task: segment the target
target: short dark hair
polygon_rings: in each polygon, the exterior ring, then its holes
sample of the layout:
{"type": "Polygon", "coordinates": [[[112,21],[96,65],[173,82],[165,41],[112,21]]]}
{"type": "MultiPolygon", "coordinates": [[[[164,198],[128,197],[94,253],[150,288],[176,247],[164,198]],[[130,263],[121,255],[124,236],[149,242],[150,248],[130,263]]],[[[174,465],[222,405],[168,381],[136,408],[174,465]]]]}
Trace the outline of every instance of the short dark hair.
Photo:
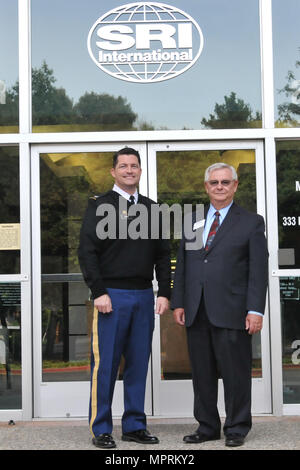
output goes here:
{"type": "Polygon", "coordinates": [[[141,166],[141,160],[139,152],[133,148],[125,147],[114,154],[113,159],[113,168],[115,168],[118,162],[118,159],[119,155],[134,155],[137,157],[139,165],[141,166]]]}

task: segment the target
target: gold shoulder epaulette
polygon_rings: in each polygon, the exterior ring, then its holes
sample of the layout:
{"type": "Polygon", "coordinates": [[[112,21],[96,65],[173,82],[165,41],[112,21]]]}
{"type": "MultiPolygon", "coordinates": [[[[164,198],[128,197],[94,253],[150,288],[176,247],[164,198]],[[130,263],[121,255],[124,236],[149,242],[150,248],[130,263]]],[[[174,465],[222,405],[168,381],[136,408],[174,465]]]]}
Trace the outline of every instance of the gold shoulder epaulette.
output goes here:
{"type": "Polygon", "coordinates": [[[109,194],[110,194],[111,191],[107,191],[98,195],[91,196],[89,199],[98,200],[96,199],[101,198],[107,196],[109,194]]]}

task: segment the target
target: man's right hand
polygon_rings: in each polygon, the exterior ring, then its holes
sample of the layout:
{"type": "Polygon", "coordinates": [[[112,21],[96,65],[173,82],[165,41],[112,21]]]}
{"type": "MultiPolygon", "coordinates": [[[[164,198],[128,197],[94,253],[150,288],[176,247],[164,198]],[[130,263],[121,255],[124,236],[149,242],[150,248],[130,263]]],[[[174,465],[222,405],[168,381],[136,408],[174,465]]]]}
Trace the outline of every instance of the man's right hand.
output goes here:
{"type": "Polygon", "coordinates": [[[173,310],[173,315],[175,322],[181,326],[184,326],[185,324],[185,312],[183,308],[177,308],[173,310]]]}
{"type": "Polygon", "coordinates": [[[109,295],[105,294],[99,297],[94,300],[94,305],[98,310],[100,312],[104,314],[109,313],[112,311],[112,304],[109,295]]]}

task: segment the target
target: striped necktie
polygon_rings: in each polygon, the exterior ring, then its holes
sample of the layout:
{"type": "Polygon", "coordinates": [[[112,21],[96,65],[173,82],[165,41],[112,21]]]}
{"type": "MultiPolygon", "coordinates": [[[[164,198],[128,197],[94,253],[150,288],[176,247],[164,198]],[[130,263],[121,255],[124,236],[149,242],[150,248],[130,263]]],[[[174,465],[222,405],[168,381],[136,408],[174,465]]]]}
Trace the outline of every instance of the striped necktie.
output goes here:
{"type": "Polygon", "coordinates": [[[134,203],[135,205],[135,200],[133,195],[131,195],[129,199],[129,206],[133,205],[134,203]]]}
{"type": "Polygon", "coordinates": [[[205,249],[207,252],[215,236],[220,224],[219,221],[220,214],[217,210],[215,213],[215,218],[213,222],[212,223],[207,239],[205,247],[205,249]]]}

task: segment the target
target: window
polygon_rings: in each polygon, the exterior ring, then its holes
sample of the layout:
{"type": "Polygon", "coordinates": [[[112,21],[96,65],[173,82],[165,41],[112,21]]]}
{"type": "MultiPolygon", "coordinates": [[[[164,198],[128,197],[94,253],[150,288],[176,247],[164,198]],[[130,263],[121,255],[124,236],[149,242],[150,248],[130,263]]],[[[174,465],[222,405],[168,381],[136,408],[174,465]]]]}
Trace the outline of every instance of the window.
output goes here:
{"type": "Polygon", "coordinates": [[[283,402],[286,404],[294,403],[292,404],[300,403],[300,312],[300,277],[281,277],[280,282],[282,330],[282,353],[283,375],[283,402]]]}
{"type": "Polygon", "coordinates": [[[16,274],[20,273],[20,207],[19,184],[19,151],[17,147],[13,146],[0,147],[0,274],[16,274]]]}
{"type": "Polygon", "coordinates": [[[21,288],[20,283],[1,282],[0,285],[0,409],[22,409],[21,359],[21,288]]]}
{"type": "Polygon", "coordinates": [[[300,141],[282,141],[277,143],[277,180],[278,214],[279,246],[279,267],[282,269],[296,269],[300,268],[300,141]]]}
{"type": "MultiPolygon", "coordinates": [[[[117,1],[106,1],[91,0],[84,2],[77,0],[32,0],[33,120],[33,132],[96,131],[178,129],[261,127],[260,51],[259,32],[259,11],[258,0],[243,2],[236,0],[208,0],[196,1],[169,0],[168,4],[185,12],[200,26],[203,35],[204,45],[198,60],[185,72],[169,80],[152,83],[135,83],[122,80],[105,72],[94,63],[88,52],[87,39],[90,30],[99,17],[113,9],[126,4],[125,0],[117,1]]],[[[150,39],[151,47],[168,55],[172,49],[163,50],[164,44],[162,40],[150,39]]],[[[160,21],[170,27],[168,13],[160,13],[160,21]]],[[[134,33],[138,20],[132,20],[130,27],[134,33]]],[[[128,40],[134,41],[133,32],[128,40]]],[[[123,16],[125,23],[130,18],[123,16]]],[[[124,65],[119,63],[120,71],[124,65]]],[[[144,2],[138,2],[142,8],[144,2]]],[[[149,74],[152,69],[149,63],[149,74]]]]}
{"type": "Polygon", "coordinates": [[[283,2],[280,0],[273,0],[273,27],[274,49],[274,70],[275,92],[276,127],[300,127],[300,49],[299,28],[300,4],[298,0],[287,0],[283,2]]]}
{"type": "Polygon", "coordinates": [[[19,112],[18,107],[19,105],[18,77],[18,0],[0,0],[0,45],[1,43],[0,53],[0,133],[13,133],[18,132],[18,128],[19,112]]]}

